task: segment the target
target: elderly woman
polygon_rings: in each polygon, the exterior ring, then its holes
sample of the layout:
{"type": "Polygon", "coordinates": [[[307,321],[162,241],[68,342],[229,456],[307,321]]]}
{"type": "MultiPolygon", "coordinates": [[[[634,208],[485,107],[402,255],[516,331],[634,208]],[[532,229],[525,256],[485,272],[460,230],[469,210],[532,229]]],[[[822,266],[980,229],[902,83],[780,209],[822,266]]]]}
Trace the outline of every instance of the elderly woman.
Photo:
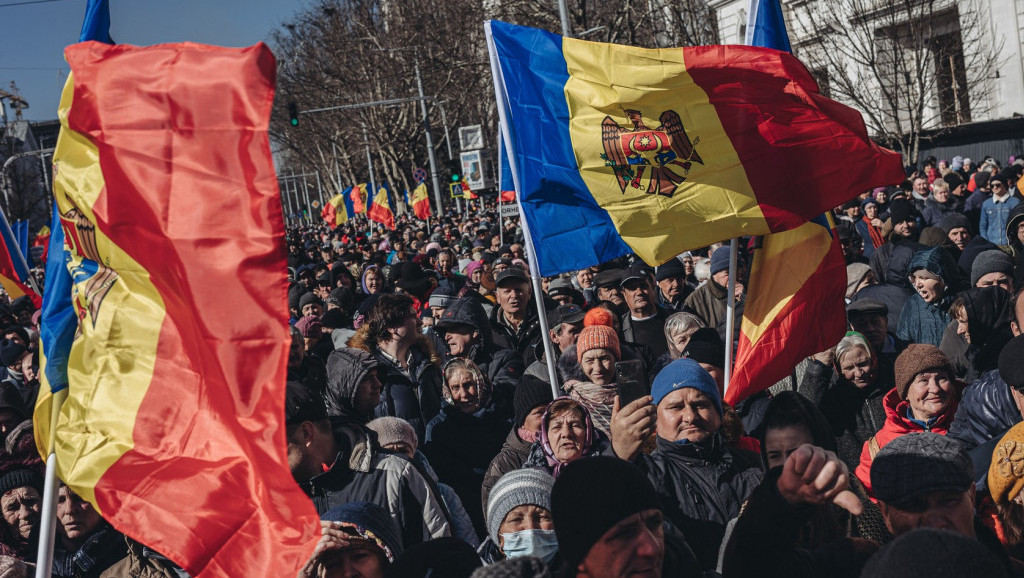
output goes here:
{"type": "Polygon", "coordinates": [[[656,375],[664,367],[672,361],[681,357],[694,333],[699,329],[705,326],[704,322],[694,314],[686,312],[677,312],[668,317],[665,322],[664,329],[665,338],[668,346],[668,352],[658,357],[651,374],[656,375]]]}
{"type": "Polygon", "coordinates": [[[0,477],[0,506],[3,516],[3,530],[0,536],[0,559],[9,557],[28,562],[35,562],[40,527],[41,493],[43,489],[43,480],[35,469],[24,467],[15,467],[0,477]]]}
{"type": "Polygon", "coordinates": [[[816,359],[810,363],[798,391],[814,403],[826,418],[836,437],[837,454],[852,472],[859,464],[863,446],[884,424],[886,417],[883,401],[884,396],[893,386],[893,377],[881,370],[873,348],[862,334],[849,331],[837,345],[834,364],[829,366],[816,359]]]}
{"type": "Polygon", "coordinates": [[[557,478],[564,466],[579,459],[604,453],[609,445],[609,438],[593,426],[590,415],[585,406],[573,399],[566,397],[561,397],[552,402],[548,407],[541,420],[540,439],[534,443],[524,464],[524,468],[540,469],[557,478]]]}
{"type": "Polygon", "coordinates": [[[991,503],[983,499],[979,499],[979,509],[983,511],[986,523],[991,520],[1002,543],[1010,556],[1018,560],[1024,558],[1024,491],[1024,423],[1019,423],[1007,431],[993,451],[988,471],[987,482],[988,491],[991,497],[991,503]]]}
{"type": "Polygon", "coordinates": [[[452,487],[463,503],[478,533],[483,534],[485,528],[480,496],[484,475],[492,460],[500,451],[511,426],[511,419],[495,408],[488,379],[473,361],[461,358],[452,358],[444,367],[443,405],[440,414],[428,424],[423,451],[436,471],[440,481],[452,487]]]}
{"type": "Polygon", "coordinates": [[[576,343],[576,359],[586,381],[567,380],[563,387],[568,393],[569,397],[578,401],[587,409],[596,428],[606,435],[610,432],[609,428],[612,412],[612,403],[617,392],[616,383],[616,363],[622,359],[619,339],[614,329],[605,325],[590,325],[581,330],[576,343]]]}
{"type": "Polygon", "coordinates": [[[927,344],[911,344],[897,359],[895,369],[895,387],[884,396],[883,403],[886,413],[886,420],[881,429],[864,444],[859,465],[854,473],[871,494],[870,467],[875,455],[888,443],[897,437],[914,432],[929,432],[946,435],[956,413],[961,387],[955,379],[955,373],[948,359],[937,347],[927,344]]]}
{"type": "Polygon", "coordinates": [[[389,513],[379,506],[368,502],[352,502],[332,509],[321,517],[322,536],[310,559],[298,574],[298,578],[347,578],[354,575],[363,578],[383,578],[386,568],[403,552],[399,531],[389,513]]]}
{"type": "Polygon", "coordinates": [[[362,292],[366,295],[373,295],[382,292],[384,287],[384,276],[380,269],[377,265],[369,265],[363,272],[361,282],[361,286],[362,292]]]}
{"type": "Polygon", "coordinates": [[[540,558],[550,567],[556,556],[558,549],[551,512],[551,492],[555,479],[543,471],[532,469],[522,469],[505,474],[496,484],[488,499],[486,512],[488,536],[477,551],[481,558],[488,565],[507,559],[529,556],[540,558]]]}

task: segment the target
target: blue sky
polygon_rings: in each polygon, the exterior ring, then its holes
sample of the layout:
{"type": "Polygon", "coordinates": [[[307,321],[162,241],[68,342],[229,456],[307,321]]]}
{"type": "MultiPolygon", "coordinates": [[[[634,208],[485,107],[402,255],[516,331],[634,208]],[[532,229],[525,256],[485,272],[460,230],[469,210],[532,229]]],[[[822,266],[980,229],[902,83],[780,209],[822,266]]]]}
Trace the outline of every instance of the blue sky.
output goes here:
{"type": "MultiPolygon", "coordinates": [[[[168,42],[189,41],[227,46],[248,46],[266,40],[272,30],[310,4],[310,0],[110,0],[111,18],[111,35],[117,43],[147,45],[168,42]]],[[[37,121],[55,119],[61,91],[68,69],[63,57],[63,47],[77,41],[87,0],[66,0],[9,6],[27,0],[0,0],[0,21],[3,25],[3,40],[0,44],[0,89],[9,91],[11,80],[16,82],[21,95],[31,106],[24,111],[24,118],[37,121]]]]}

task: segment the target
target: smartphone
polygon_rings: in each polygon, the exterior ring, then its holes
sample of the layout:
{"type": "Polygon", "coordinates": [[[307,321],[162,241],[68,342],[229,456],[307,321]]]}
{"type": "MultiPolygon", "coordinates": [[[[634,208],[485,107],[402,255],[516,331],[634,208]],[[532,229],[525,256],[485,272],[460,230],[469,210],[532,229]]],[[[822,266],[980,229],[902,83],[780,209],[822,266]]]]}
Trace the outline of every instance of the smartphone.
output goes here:
{"type": "Polygon", "coordinates": [[[647,383],[645,373],[642,364],[639,360],[629,360],[627,361],[621,361],[616,363],[616,385],[620,399],[620,408],[650,393],[647,383]]]}

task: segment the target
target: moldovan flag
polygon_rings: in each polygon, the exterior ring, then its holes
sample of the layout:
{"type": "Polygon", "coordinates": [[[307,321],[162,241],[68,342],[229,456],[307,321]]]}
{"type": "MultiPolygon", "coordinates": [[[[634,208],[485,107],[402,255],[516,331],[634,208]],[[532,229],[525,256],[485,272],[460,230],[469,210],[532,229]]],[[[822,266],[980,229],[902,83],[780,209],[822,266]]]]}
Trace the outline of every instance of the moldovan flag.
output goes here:
{"type": "Polygon", "coordinates": [[[316,511],[292,479],[287,463],[284,411],[288,335],[282,211],[267,132],[275,79],[275,60],[265,44],[237,50],[186,43],[143,48],[84,42],[64,51],[71,70],[60,104],[61,131],[54,155],[55,234],[61,231],[64,241],[48,261],[48,271],[66,270],[48,279],[44,314],[43,347],[43,382],[34,420],[38,445],[54,438],[58,475],[118,530],[161,553],[196,577],[294,577],[321,537],[316,511]]]}
{"type": "Polygon", "coordinates": [[[565,38],[540,30],[490,20],[486,26],[497,97],[523,213],[538,257],[540,274],[547,276],[596,264],[633,252],[652,265],[663,263],[683,251],[738,236],[764,234],[792,229],[872,187],[903,181],[901,157],[872,143],[859,112],[823,97],[807,69],[791,54],[765,48],[741,46],[712,46],[666,49],[646,49],[565,38]]]}
{"type": "Polygon", "coordinates": [[[375,221],[384,225],[391,230],[395,230],[395,220],[390,198],[389,191],[386,185],[382,185],[373,199],[367,211],[367,216],[370,220],[375,221]]]}
{"type": "Polygon", "coordinates": [[[353,206],[354,213],[357,214],[366,213],[367,209],[366,201],[368,200],[367,187],[366,183],[361,183],[351,188],[351,192],[349,194],[349,198],[353,206]]]}
{"type": "MultiPolygon", "coordinates": [[[[18,244],[12,235],[2,234],[0,238],[0,284],[12,301],[27,294],[36,308],[40,308],[42,304],[42,297],[26,285],[28,272],[24,265],[18,244]],[[26,271],[23,276],[21,270],[26,271]]],[[[6,218],[0,208],[0,219],[4,219],[2,225],[6,225],[6,218]]]]}
{"type": "Polygon", "coordinates": [[[348,220],[345,203],[345,193],[343,192],[333,197],[324,205],[321,214],[326,224],[333,229],[348,220]]]}
{"type": "Polygon", "coordinates": [[[429,197],[427,187],[425,183],[421,183],[413,190],[412,201],[413,211],[417,218],[425,220],[431,216],[431,210],[429,197]]]}
{"type": "Polygon", "coordinates": [[[727,403],[735,404],[771,386],[788,375],[795,366],[808,356],[833,346],[842,338],[846,329],[845,301],[846,283],[846,266],[841,246],[830,215],[823,215],[795,229],[765,236],[762,245],[754,254],[734,368],[724,398],[727,403]]]}

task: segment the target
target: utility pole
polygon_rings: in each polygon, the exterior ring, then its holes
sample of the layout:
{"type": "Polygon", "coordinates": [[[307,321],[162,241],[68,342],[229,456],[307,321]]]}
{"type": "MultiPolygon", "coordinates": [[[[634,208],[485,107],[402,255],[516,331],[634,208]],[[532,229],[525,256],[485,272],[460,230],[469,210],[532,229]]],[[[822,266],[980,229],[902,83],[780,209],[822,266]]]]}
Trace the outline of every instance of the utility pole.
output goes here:
{"type": "Polygon", "coordinates": [[[368,140],[368,132],[365,123],[362,128],[363,129],[364,141],[366,148],[366,150],[371,189],[368,193],[366,203],[370,203],[377,192],[371,152],[368,140]]]}
{"type": "Polygon", "coordinates": [[[438,215],[443,214],[443,209],[438,175],[437,164],[433,145],[432,136],[428,113],[418,61],[418,57],[414,51],[414,67],[424,126],[429,163],[438,215]]]}

